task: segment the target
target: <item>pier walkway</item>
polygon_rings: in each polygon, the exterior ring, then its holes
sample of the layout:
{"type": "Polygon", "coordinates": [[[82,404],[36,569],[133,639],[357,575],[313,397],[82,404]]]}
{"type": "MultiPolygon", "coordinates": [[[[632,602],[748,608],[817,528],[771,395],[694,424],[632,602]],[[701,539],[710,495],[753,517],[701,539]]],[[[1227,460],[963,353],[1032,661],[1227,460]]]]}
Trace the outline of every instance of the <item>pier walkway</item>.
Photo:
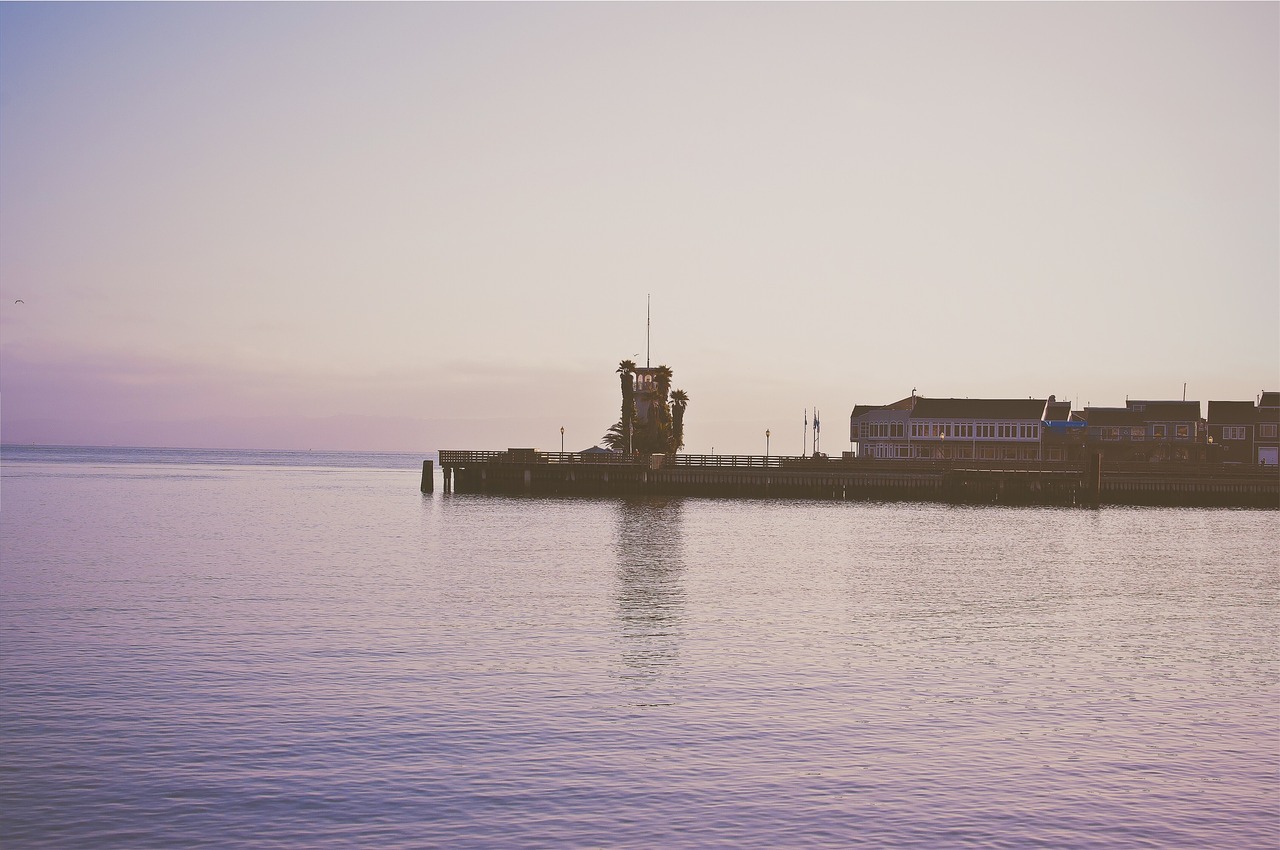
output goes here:
{"type": "MultiPolygon", "coordinates": [[[[738,455],[676,455],[627,458],[617,453],[582,454],[512,449],[505,451],[439,451],[445,492],[550,495],[620,495],[641,494],[755,498],[807,498],[816,499],[1072,505],[1127,504],[1280,508],[1280,474],[1275,467],[1174,463],[1116,464],[991,461],[910,461],[738,455]]],[[[430,487],[425,470],[423,490],[430,487]]]]}

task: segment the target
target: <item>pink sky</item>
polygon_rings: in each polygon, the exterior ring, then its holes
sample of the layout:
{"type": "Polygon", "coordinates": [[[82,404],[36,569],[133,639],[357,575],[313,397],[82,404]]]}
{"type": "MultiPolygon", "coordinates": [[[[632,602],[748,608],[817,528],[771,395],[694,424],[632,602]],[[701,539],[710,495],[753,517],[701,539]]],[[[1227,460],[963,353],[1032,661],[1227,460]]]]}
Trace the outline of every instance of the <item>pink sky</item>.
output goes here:
{"type": "Polygon", "coordinates": [[[526,446],[585,448],[617,418],[617,361],[645,358],[645,294],[653,295],[652,363],[669,363],[689,396],[688,451],[760,452],[765,428],[800,451],[803,409],[820,406],[831,449],[846,441],[849,409],[908,395],[1072,398],[1080,404],[1121,404],[1126,396],[1248,399],[1280,385],[1280,11],[1276,4],[856,4],[0,4],[0,438],[7,442],[408,450],[526,446]]]}

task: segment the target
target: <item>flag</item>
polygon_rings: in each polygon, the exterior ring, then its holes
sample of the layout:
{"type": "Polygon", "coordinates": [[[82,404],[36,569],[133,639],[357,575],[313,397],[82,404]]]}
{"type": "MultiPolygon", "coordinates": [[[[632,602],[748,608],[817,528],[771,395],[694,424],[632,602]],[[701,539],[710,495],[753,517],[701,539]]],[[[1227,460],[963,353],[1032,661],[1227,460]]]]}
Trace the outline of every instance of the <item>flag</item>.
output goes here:
{"type": "Polygon", "coordinates": [[[819,414],[815,407],[815,413],[813,421],[813,427],[816,434],[820,429],[819,418],[819,414]]]}

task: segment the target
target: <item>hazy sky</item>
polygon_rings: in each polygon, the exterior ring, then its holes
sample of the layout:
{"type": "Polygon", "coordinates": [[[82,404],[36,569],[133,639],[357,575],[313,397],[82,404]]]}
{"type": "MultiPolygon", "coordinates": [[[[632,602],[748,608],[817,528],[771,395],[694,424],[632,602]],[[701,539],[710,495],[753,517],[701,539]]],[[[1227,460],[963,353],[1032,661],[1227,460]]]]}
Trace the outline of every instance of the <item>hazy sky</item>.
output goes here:
{"type": "Polygon", "coordinates": [[[617,361],[646,358],[645,297],[652,293],[651,363],[670,365],[689,396],[687,451],[762,452],[768,427],[774,452],[800,452],[805,407],[822,408],[825,449],[844,449],[853,404],[888,402],[908,395],[1066,398],[1096,405],[1156,397],[1242,400],[1280,386],[1280,11],[1278,3],[708,4],[0,4],[0,15],[0,435],[6,442],[423,450],[525,446],[578,449],[594,444],[618,415],[617,361]]]}

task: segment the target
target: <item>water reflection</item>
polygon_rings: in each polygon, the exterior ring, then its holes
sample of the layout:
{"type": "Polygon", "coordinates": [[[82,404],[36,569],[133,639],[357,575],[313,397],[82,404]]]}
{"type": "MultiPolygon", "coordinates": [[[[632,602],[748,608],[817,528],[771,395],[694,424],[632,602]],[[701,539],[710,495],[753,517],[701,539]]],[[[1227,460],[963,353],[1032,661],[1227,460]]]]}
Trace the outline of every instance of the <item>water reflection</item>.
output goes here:
{"type": "Polygon", "coordinates": [[[616,597],[620,630],[624,676],[650,680],[677,664],[685,603],[684,574],[684,546],[682,524],[683,502],[677,499],[637,498],[617,501],[615,538],[618,582],[616,597]]]}

